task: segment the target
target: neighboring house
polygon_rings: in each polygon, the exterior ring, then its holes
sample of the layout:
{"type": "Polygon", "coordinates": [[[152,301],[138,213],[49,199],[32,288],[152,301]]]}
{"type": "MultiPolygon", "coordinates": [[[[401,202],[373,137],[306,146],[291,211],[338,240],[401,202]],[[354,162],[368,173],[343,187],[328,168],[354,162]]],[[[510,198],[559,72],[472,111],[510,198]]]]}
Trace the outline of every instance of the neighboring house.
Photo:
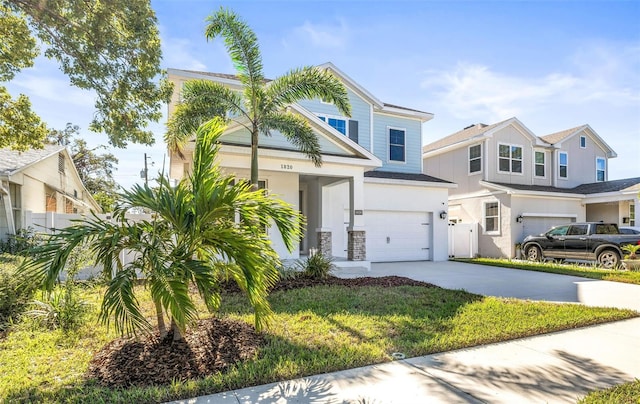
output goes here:
{"type": "Polygon", "coordinates": [[[608,180],[609,159],[617,155],[588,124],[542,137],[536,136],[515,117],[492,125],[476,124],[423,147],[424,172],[458,184],[458,188],[450,190],[448,215],[452,222],[475,222],[480,224],[478,254],[482,256],[514,256],[516,244],[529,234],[539,234],[554,225],[575,221],[607,221],[629,226],[635,224],[635,213],[639,207],[640,177],[613,181],[608,180]]]}
{"type": "Polygon", "coordinates": [[[41,213],[49,212],[64,213],[87,213],[91,210],[100,212],[100,208],[85,188],[80,178],[67,149],[63,146],[45,145],[43,149],[37,149],[21,152],[4,148],[0,150],[0,239],[4,239],[9,235],[24,227],[26,212],[41,213]]]}
{"type": "MultiPolygon", "coordinates": [[[[317,100],[308,100],[290,106],[290,110],[307,120],[317,135],[322,149],[323,164],[318,168],[275,130],[268,137],[261,135],[259,157],[260,185],[299,209],[308,218],[305,233],[298,250],[291,253],[286,251],[276,228],[269,229],[274,246],[283,259],[297,258],[314,247],[341,260],[366,262],[424,260],[446,260],[448,256],[446,235],[447,223],[439,214],[447,211],[448,190],[456,185],[441,179],[422,174],[421,144],[422,124],[434,117],[430,113],[383,103],[330,63],[319,67],[331,70],[346,86],[352,108],[352,117],[341,116],[334,105],[317,100]]],[[[222,139],[220,156],[221,168],[241,178],[248,178],[250,163],[249,132],[238,123],[231,123],[222,139]]],[[[181,85],[191,79],[205,79],[219,82],[232,88],[239,88],[237,77],[230,75],[169,69],[168,74],[176,89],[169,107],[170,115],[179,101],[181,85]]],[[[173,153],[170,157],[170,179],[180,179],[192,166],[192,142],[183,159],[173,153]]]]}

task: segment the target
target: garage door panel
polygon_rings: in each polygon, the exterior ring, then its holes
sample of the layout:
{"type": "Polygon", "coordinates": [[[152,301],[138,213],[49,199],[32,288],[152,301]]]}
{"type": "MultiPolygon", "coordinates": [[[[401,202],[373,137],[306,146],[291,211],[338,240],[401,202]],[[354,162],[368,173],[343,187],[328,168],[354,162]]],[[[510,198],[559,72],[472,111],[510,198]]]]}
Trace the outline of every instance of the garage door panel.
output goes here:
{"type": "Polygon", "coordinates": [[[539,235],[546,232],[552,227],[556,226],[570,223],[575,222],[575,218],[565,217],[525,217],[523,221],[524,235],[525,237],[529,235],[539,235]]]}
{"type": "Polygon", "coordinates": [[[367,258],[373,262],[396,261],[427,260],[430,256],[430,232],[429,213],[423,212],[368,211],[365,220],[367,231],[366,235],[367,243],[367,258]]]}

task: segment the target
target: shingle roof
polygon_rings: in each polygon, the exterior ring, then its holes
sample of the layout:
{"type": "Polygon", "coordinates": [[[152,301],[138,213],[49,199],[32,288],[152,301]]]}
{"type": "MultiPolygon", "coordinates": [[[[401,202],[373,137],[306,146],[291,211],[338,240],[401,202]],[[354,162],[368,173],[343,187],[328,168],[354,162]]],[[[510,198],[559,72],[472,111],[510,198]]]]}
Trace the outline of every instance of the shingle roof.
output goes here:
{"type": "Polygon", "coordinates": [[[512,184],[496,182],[491,182],[491,184],[513,189],[518,190],[555,193],[578,194],[584,195],[601,193],[614,192],[620,191],[631,187],[640,183],[640,177],[634,177],[636,178],[631,178],[601,182],[582,184],[573,188],[561,188],[549,186],[530,185],[518,184],[512,184]]]}
{"type": "Polygon", "coordinates": [[[558,132],[540,137],[544,142],[551,144],[555,144],[563,140],[567,137],[587,127],[587,125],[583,125],[568,129],[558,132]]]}
{"type": "Polygon", "coordinates": [[[43,149],[33,149],[21,152],[7,148],[0,148],[0,175],[5,175],[10,174],[60,151],[66,148],[65,146],[53,145],[45,145],[43,149]]]}
{"type": "Polygon", "coordinates": [[[423,111],[411,108],[409,108],[392,104],[387,103],[383,103],[384,106],[387,107],[400,109],[410,111],[426,114],[432,114],[429,112],[423,111]]]}
{"type": "Polygon", "coordinates": [[[382,171],[374,170],[376,171],[369,171],[364,173],[364,177],[371,178],[380,178],[402,180],[406,180],[426,182],[433,182],[453,184],[452,182],[448,181],[438,178],[423,174],[403,173],[392,172],[382,171]]]}
{"type": "Polygon", "coordinates": [[[509,120],[509,119],[490,125],[480,123],[467,127],[460,131],[431,143],[424,146],[423,149],[424,153],[435,150],[455,144],[460,143],[472,138],[479,136],[509,120]]]}

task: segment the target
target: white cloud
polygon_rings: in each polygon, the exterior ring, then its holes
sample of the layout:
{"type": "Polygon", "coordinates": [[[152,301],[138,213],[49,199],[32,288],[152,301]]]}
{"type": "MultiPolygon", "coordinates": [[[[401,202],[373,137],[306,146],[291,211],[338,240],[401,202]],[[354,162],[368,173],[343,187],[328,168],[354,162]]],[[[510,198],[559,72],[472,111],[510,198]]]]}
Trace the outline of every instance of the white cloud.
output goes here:
{"type": "Polygon", "coordinates": [[[549,108],[572,108],[588,104],[599,103],[620,107],[637,106],[640,102],[640,82],[639,78],[640,56],[640,47],[623,47],[618,50],[612,47],[593,46],[580,49],[571,59],[570,73],[557,71],[538,77],[511,75],[493,70],[490,66],[461,62],[452,71],[428,71],[428,77],[420,84],[423,88],[432,91],[437,103],[454,117],[480,119],[491,122],[549,108]]]}
{"type": "Polygon", "coordinates": [[[198,57],[194,55],[195,50],[193,42],[191,40],[180,38],[173,38],[162,34],[163,30],[161,26],[161,43],[163,59],[163,65],[166,67],[173,67],[187,70],[206,71],[207,67],[198,57]]]}
{"type": "Polygon", "coordinates": [[[285,43],[301,41],[308,43],[314,47],[328,49],[345,49],[348,43],[350,35],[350,31],[346,23],[343,19],[339,19],[335,24],[315,24],[305,20],[303,25],[294,28],[291,40],[285,40],[285,43]]]}
{"type": "Polygon", "coordinates": [[[34,71],[25,71],[18,76],[11,83],[19,92],[23,92],[31,98],[40,98],[44,100],[69,104],[79,106],[92,106],[95,102],[95,93],[92,91],[80,89],[71,85],[67,77],[60,73],[53,72],[52,74],[39,74],[34,71]]]}

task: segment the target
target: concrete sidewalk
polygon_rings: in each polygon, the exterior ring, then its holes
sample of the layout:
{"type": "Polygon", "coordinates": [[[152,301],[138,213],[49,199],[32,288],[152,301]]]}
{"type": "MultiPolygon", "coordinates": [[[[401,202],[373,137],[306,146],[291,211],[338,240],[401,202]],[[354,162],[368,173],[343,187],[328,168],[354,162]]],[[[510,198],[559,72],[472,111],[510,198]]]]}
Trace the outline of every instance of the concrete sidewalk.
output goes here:
{"type": "MultiPolygon", "coordinates": [[[[640,378],[640,318],[618,322],[420,357],[232,391],[186,400],[180,403],[361,403],[527,403],[531,402],[572,403],[589,392],[640,378]]],[[[398,275],[428,282],[451,289],[461,289],[480,294],[528,299],[610,306],[640,310],[640,286],[598,281],[575,277],[450,262],[442,263],[409,263],[373,264],[370,272],[362,273],[339,273],[345,277],[398,275]]]]}

